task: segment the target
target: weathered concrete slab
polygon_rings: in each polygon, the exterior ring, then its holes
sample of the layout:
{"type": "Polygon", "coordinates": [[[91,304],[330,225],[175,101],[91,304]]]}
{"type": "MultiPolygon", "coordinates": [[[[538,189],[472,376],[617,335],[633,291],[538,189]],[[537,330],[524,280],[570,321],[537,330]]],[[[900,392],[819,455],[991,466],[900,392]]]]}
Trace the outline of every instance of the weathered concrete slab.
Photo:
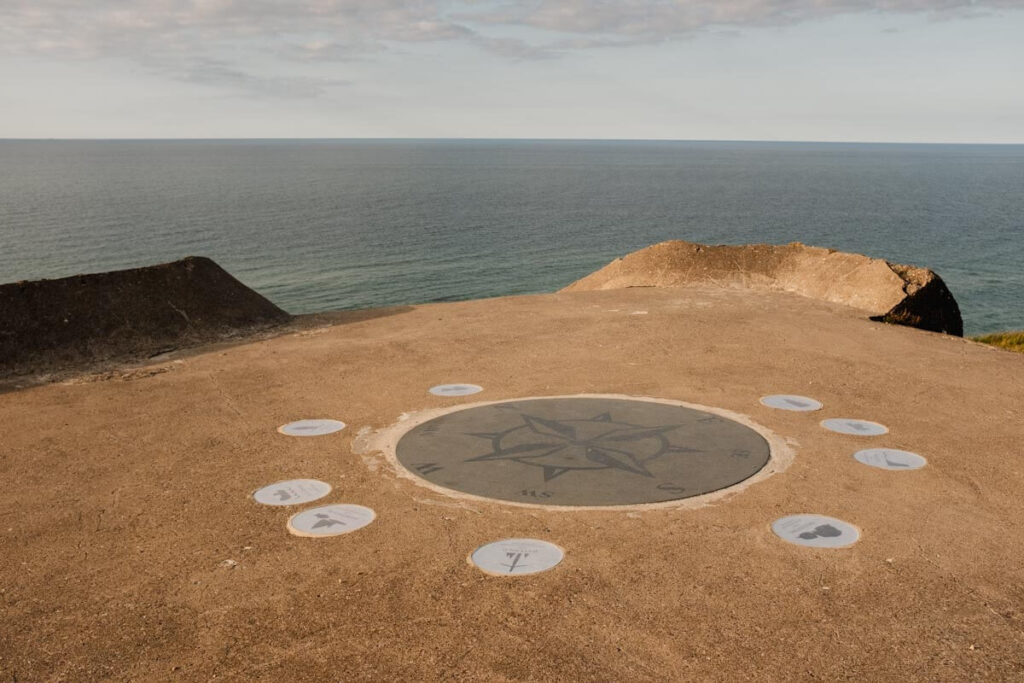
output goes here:
{"type": "Polygon", "coordinates": [[[420,424],[399,439],[396,451],[398,461],[411,473],[446,489],[524,504],[564,506],[603,506],[640,505],[688,498],[718,491],[752,477],[766,465],[770,456],[769,443],[758,431],[722,415],[671,403],[584,396],[501,402],[454,411],[420,424]]]}

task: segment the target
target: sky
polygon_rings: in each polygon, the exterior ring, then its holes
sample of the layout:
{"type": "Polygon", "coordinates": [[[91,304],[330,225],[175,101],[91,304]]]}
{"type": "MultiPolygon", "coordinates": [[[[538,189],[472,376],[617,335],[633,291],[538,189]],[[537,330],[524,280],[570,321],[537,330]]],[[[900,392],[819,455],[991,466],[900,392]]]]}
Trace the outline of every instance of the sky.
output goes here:
{"type": "Polygon", "coordinates": [[[0,0],[0,138],[536,138],[1024,143],[1024,0],[406,0],[0,0]]]}

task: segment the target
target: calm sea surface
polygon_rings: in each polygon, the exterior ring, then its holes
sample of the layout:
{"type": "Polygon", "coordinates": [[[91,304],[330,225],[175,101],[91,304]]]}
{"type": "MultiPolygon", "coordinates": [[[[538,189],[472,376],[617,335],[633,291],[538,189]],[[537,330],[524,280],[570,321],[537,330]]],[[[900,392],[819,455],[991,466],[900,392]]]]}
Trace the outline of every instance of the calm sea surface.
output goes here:
{"type": "Polygon", "coordinates": [[[55,277],[166,262],[188,255],[208,255],[247,284],[292,313],[552,291],[633,250],[670,238],[712,243],[801,242],[931,267],[942,275],[960,303],[968,334],[1024,327],[1024,146],[981,146],[699,142],[325,141],[0,141],[0,282],[55,277]]]}

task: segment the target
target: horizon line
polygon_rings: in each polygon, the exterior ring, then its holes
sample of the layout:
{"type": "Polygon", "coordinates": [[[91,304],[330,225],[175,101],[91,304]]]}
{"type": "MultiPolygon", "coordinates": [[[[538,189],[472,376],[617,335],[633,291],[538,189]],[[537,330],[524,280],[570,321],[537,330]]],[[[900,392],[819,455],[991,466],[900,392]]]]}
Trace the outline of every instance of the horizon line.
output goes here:
{"type": "Polygon", "coordinates": [[[774,140],[740,139],[672,138],[583,138],[537,137],[408,137],[114,137],[0,137],[0,142],[189,142],[232,141],[392,141],[421,142],[638,142],[719,143],[796,144],[849,145],[944,145],[975,146],[1023,146],[1024,142],[903,141],[855,140],[774,140]]]}

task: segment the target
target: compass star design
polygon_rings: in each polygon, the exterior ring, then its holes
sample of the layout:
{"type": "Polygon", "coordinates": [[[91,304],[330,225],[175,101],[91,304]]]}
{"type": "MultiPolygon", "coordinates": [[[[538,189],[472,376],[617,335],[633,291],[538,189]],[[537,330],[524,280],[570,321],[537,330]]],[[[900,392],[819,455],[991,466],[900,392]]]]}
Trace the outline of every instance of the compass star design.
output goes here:
{"type": "Polygon", "coordinates": [[[669,453],[694,453],[700,450],[672,445],[666,435],[682,425],[644,426],[614,421],[609,413],[605,412],[589,419],[548,419],[521,413],[523,423],[504,431],[491,433],[470,433],[466,435],[491,440],[492,452],[471,458],[464,462],[482,462],[508,460],[543,469],[544,482],[548,482],[568,472],[576,470],[617,470],[646,477],[654,477],[646,464],[669,453]]]}

